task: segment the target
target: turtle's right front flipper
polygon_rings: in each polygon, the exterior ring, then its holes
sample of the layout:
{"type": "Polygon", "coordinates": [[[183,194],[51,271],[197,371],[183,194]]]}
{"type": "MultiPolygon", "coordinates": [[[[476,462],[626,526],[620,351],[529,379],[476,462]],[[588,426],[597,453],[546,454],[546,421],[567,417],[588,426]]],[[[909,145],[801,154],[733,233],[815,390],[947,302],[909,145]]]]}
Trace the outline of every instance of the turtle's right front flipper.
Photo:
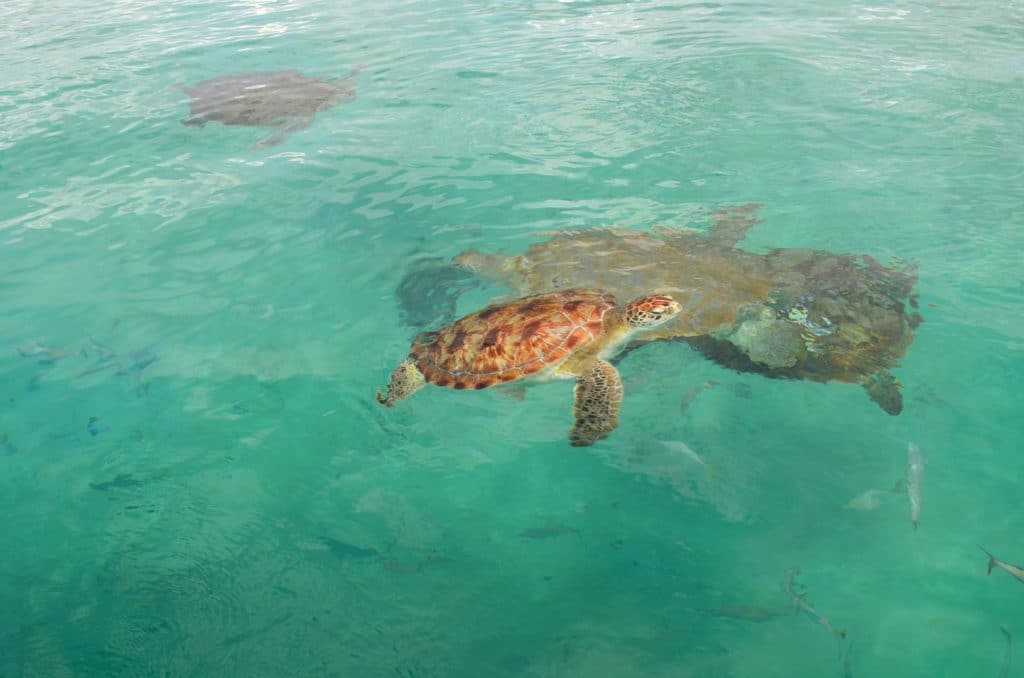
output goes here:
{"type": "Polygon", "coordinates": [[[570,441],[573,446],[587,446],[605,437],[617,427],[619,414],[623,393],[622,381],[615,367],[606,361],[597,359],[585,367],[578,378],[574,391],[575,400],[574,405],[575,424],[570,433],[570,441]]]}

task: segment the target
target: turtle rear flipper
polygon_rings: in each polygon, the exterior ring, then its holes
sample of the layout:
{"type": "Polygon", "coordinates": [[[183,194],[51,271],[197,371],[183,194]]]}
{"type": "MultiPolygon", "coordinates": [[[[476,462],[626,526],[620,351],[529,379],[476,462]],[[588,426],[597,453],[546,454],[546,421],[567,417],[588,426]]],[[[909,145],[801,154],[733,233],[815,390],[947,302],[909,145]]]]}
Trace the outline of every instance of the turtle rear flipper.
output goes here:
{"type": "Polygon", "coordinates": [[[901,384],[893,375],[886,371],[882,371],[874,374],[861,382],[871,399],[875,402],[887,413],[894,416],[900,414],[903,408],[903,398],[900,390],[901,384]]]}
{"type": "Polygon", "coordinates": [[[574,389],[574,410],[575,424],[570,433],[570,441],[573,446],[587,446],[605,437],[617,427],[623,392],[621,377],[613,365],[604,360],[596,359],[581,374],[574,389]]]}

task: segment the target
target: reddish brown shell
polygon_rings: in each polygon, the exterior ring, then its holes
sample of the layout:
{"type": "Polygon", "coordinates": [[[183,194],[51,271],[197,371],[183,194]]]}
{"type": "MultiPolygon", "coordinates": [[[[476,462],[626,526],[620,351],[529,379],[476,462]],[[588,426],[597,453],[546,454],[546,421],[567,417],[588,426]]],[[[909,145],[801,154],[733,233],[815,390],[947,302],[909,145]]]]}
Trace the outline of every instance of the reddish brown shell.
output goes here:
{"type": "Polygon", "coordinates": [[[530,296],[502,304],[492,305],[467,316],[436,332],[422,333],[414,342],[409,356],[430,383],[460,389],[481,389],[527,376],[562,361],[575,351],[602,338],[604,315],[616,305],[613,295],[587,290],[565,290],[557,292],[530,296]]]}

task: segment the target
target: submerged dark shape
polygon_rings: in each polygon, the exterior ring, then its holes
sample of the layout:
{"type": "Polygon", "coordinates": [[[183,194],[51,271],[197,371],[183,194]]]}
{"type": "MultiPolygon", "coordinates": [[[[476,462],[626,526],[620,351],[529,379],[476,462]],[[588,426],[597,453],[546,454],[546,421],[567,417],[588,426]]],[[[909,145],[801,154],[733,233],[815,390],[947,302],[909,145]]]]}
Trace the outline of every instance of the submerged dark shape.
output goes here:
{"type": "Polygon", "coordinates": [[[674,320],[638,338],[634,343],[668,339],[686,341],[708,357],[735,370],[756,372],[769,377],[860,383],[885,412],[895,415],[903,409],[899,383],[889,372],[913,341],[913,330],[921,321],[912,290],[917,278],[915,268],[906,265],[884,266],[867,255],[840,254],[810,249],[774,249],[762,255],[735,247],[756,223],[757,204],[718,209],[709,232],[686,228],[655,227],[651,232],[606,228],[556,232],[549,239],[532,244],[523,255],[505,255],[468,250],[455,257],[454,265],[507,285],[516,296],[576,286],[603,289],[621,299],[652,291],[672,295],[684,308],[674,320]]]}
{"type": "Polygon", "coordinates": [[[462,293],[479,285],[479,279],[464,269],[453,267],[440,257],[429,257],[416,260],[405,273],[395,292],[405,323],[411,327],[421,328],[432,327],[450,323],[455,317],[457,299],[462,293]]]}
{"type": "Polygon", "coordinates": [[[121,489],[133,487],[138,487],[144,485],[145,481],[134,478],[132,474],[118,474],[114,479],[105,481],[98,483],[90,483],[89,485],[92,489],[100,491],[107,491],[111,489],[121,489]]]}
{"type": "Polygon", "coordinates": [[[364,548],[331,537],[321,536],[320,541],[336,556],[343,559],[352,558],[367,558],[380,556],[380,552],[373,548],[364,548]]]}
{"type": "Polygon", "coordinates": [[[295,70],[244,73],[220,76],[181,88],[190,96],[190,114],[181,120],[183,124],[201,126],[212,120],[228,125],[260,126],[275,128],[257,142],[256,147],[274,146],[286,140],[291,133],[306,128],[318,112],[355,99],[355,80],[362,64],[346,77],[337,79],[322,79],[306,76],[295,70]]]}
{"type": "Polygon", "coordinates": [[[537,540],[556,538],[569,535],[576,535],[580,534],[580,530],[569,526],[561,525],[553,525],[549,526],[526,528],[519,533],[520,537],[537,540]]]}

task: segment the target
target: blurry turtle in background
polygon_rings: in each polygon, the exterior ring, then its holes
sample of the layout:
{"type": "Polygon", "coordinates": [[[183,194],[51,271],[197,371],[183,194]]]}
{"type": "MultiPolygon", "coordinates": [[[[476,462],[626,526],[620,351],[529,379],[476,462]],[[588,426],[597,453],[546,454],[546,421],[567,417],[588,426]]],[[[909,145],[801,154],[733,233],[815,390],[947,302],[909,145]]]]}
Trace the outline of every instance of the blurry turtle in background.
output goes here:
{"type": "Polygon", "coordinates": [[[631,298],[650,291],[671,295],[683,310],[669,322],[636,338],[634,343],[663,339],[685,340],[704,355],[730,368],[761,373],[770,377],[860,383],[883,410],[895,416],[903,409],[899,383],[889,372],[909,346],[921,316],[905,306],[917,307],[911,292],[917,278],[913,267],[885,267],[869,257],[805,249],[776,249],[761,255],[735,247],[758,221],[754,215],[759,205],[752,204],[718,210],[708,232],[685,228],[656,227],[650,232],[604,228],[556,232],[548,239],[531,245],[524,254],[511,256],[468,250],[455,257],[454,264],[506,285],[517,296],[572,287],[600,287],[621,298],[631,298]]]}
{"type": "Polygon", "coordinates": [[[347,76],[339,79],[322,79],[305,76],[295,70],[244,73],[220,76],[181,88],[190,98],[190,114],[180,121],[185,125],[203,126],[212,120],[227,125],[239,125],[269,127],[274,129],[255,143],[256,148],[274,146],[286,140],[291,133],[308,127],[318,112],[355,99],[355,79],[364,65],[360,65],[347,76]]]}

